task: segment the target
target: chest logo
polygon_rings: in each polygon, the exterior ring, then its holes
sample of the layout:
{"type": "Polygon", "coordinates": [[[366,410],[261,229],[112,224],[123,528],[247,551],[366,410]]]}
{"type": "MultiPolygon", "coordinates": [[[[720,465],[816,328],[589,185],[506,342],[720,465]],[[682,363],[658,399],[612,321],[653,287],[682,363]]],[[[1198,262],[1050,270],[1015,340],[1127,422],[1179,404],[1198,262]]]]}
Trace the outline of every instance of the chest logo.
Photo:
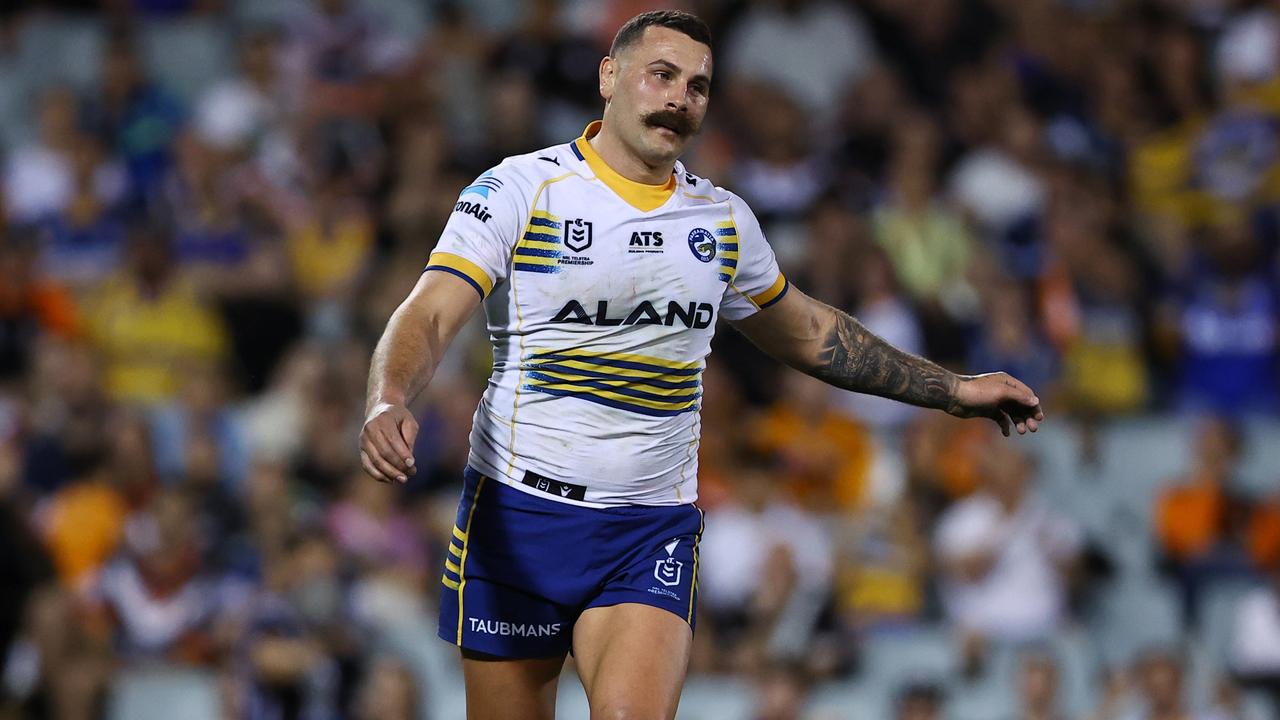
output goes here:
{"type": "Polygon", "coordinates": [[[691,251],[697,259],[705,263],[709,263],[715,257],[716,251],[716,242],[715,238],[711,232],[703,228],[696,228],[689,233],[688,242],[691,251]]]}
{"type": "Polygon", "coordinates": [[[564,223],[564,233],[563,240],[566,247],[575,252],[583,252],[592,245],[592,222],[578,218],[576,219],[566,219],[564,223]]]}
{"type": "Polygon", "coordinates": [[[628,247],[628,253],[662,253],[664,242],[661,231],[633,231],[631,235],[628,247]]]}

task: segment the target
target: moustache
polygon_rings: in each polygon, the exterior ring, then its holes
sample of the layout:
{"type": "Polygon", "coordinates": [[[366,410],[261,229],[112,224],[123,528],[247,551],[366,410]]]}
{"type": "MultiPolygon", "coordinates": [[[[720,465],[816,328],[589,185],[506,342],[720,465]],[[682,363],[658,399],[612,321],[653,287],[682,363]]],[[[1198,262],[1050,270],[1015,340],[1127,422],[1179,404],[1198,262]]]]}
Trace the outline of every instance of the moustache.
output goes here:
{"type": "Polygon", "coordinates": [[[669,110],[662,110],[647,114],[641,119],[644,124],[651,127],[664,127],[673,131],[682,136],[692,135],[698,131],[699,127],[687,115],[669,110]]]}

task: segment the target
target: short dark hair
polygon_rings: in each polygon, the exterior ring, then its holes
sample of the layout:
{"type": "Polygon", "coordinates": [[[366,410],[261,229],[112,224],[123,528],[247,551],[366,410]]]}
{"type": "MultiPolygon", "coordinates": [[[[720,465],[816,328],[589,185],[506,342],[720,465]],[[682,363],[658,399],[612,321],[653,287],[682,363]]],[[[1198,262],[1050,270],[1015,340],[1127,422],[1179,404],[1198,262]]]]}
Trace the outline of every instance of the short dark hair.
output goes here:
{"type": "Polygon", "coordinates": [[[615,57],[622,50],[638,41],[643,35],[646,28],[653,26],[669,28],[681,32],[694,40],[710,47],[712,46],[710,29],[703,20],[691,13],[677,10],[654,10],[637,15],[626,22],[617,33],[610,48],[609,55],[615,57]]]}

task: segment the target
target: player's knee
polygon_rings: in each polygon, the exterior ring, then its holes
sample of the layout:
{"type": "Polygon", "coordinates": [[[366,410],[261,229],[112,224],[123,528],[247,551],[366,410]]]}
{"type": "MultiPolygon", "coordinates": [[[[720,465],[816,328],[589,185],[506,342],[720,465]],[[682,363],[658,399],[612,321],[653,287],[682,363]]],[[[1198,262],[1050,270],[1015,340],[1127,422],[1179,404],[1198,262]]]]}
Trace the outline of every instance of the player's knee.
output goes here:
{"type": "Polygon", "coordinates": [[[591,720],[670,720],[674,715],[674,708],[659,707],[652,699],[630,699],[620,698],[615,700],[594,703],[591,712],[591,720]]]}

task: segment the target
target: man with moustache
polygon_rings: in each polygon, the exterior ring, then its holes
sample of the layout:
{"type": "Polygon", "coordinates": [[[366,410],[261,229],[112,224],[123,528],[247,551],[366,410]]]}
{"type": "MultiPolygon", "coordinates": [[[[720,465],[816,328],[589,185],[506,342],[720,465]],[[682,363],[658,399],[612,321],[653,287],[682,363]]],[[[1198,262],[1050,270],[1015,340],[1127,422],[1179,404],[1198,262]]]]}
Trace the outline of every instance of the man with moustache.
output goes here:
{"type": "Polygon", "coordinates": [[[677,159],[706,116],[712,76],[711,38],[705,23],[687,12],[655,11],[639,15],[623,25],[598,70],[604,114],[572,142],[507,159],[464,189],[418,284],[392,317],[374,355],[361,446],[362,467],[378,481],[404,483],[415,471],[411,450],[419,427],[406,406],[426,385],[459,327],[483,302],[494,350],[493,375],[474,417],[464,489],[444,570],[438,634],[461,648],[469,718],[552,718],[559,671],[571,650],[595,717],[674,717],[688,662],[695,614],[702,513],[696,506],[701,372],[720,316],[777,359],[838,387],[997,422],[1005,433],[1034,431],[1043,416],[1034,392],[1004,373],[962,377],[887,345],[851,317],[789,287],[749,207],[738,196],[686,171],[677,159]]]}

